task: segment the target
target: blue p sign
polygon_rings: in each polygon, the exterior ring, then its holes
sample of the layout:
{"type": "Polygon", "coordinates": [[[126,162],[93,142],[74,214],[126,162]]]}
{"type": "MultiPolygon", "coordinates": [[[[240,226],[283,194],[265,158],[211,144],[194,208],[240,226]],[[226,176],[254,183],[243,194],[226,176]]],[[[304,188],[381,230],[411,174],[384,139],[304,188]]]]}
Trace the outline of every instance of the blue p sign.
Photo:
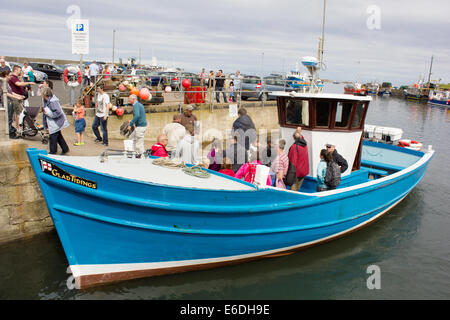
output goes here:
{"type": "Polygon", "coordinates": [[[84,24],[76,24],[76,31],[83,32],[84,30],[84,24]]]}

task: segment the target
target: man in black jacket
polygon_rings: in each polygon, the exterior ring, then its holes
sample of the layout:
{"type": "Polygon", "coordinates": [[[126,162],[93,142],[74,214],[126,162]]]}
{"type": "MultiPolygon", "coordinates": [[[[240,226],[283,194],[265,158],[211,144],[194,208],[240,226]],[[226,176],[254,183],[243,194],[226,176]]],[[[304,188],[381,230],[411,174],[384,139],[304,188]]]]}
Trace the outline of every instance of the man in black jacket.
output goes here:
{"type": "Polygon", "coordinates": [[[248,114],[245,108],[240,108],[238,112],[239,117],[233,122],[232,129],[233,133],[239,132],[238,138],[239,137],[238,143],[243,146],[244,146],[246,150],[249,150],[250,144],[254,143],[256,139],[256,129],[254,124],[252,120],[248,114]]]}
{"type": "Polygon", "coordinates": [[[340,167],[341,169],[341,173],[343,173],[347,170],[348,166],[348,164],[346,160],[335,150],[335,144],[331,142],[330,142],[326,144],[327,151],[331,153],[332,155],[332,160],[337,163],[340,167]]]}
{"type": "Polygon", "coordinates": [[[218,70],[218,72],[215,77],[215,82],[216,100],[219,104],[220,102],[220,92],[222,92],[224,101],[224,103],[227,103],[227,95],[225,91],[224,84],[225,80],[225,76],[222,72],[222,70],[218,70]]]}

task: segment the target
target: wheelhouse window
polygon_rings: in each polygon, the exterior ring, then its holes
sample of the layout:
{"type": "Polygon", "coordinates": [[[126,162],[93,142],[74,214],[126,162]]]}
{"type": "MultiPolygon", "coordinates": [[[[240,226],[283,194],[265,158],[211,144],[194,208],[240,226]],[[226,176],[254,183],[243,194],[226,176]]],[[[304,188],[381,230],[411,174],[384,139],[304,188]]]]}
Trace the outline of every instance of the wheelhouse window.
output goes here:
{"type": "Polygon", "coordinates": [[[316,110],[315,108],[316,114],[316,127],[328,127],[329,125],[329,120],[331,107],[331,103],[328,101],[317,101],[316,104],[316,110]]]}
{"type": "Polygon", "coordinates": [[[286,101],[286,124],[301,126],[309,126],[309,100],[290,99],[286,101]]]}
{"type": "Polygon", "coordinates": [[[335,127],[340,128],[347,128],[349,124],[352,108],[352,103],[350,102],[337,102],[336,109],[335,123],[335,127]]]}
{"type": "Polygon", "coordinates": [[[358,128],[361,126],[361,122],[364,112],[366,105],[362,102],[358,102],[356,106],[356,110],[353,119],[352,124],[352,128],[358,128]]]}

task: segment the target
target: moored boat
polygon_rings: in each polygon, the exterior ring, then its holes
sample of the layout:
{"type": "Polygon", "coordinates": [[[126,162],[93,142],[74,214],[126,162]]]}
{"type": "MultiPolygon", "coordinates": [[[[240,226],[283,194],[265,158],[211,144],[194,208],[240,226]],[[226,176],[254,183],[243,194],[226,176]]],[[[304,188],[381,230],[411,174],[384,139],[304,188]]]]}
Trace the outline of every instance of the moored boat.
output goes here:
{"type": "Polygon", "coordinates": [[[429,96],[428,103],[434,105],[446,106],[447,108],[450,104],[450,91],[446,90],[447,91],[435,90],[431,90],[429,94],[429,96]]]}
{"type": "Polygon", "coordinates": [[[422,178],[434,151],[420,152],[386,144],[363,140],[364,121],[371,98],[340,94],[273,92],[277,100],[281,136],[291,145],[293,132],[299,125],[308,144],[310,173],[298,192],[257,184],[252,184],[211,171],[209,178],[204,179],[187,175],[182,169],[173,169],[156,166],[154,157],[137,159],[122,155],[105,158],[49,155],[44,150],[28,149],[28,154],[77,285],[81,288],[121,280],[202,269],[280,255],[338,238],[363,227],[379,218],[403,199],[422,178]],[[316,193],[316,173],[320,150],[332,138],[339,152],[348,162],[348,168],[342,175],[338,189],[316,193]]]}
{"type": "MultiPolygon", "coordinates": [[[[278,119],[280,136],[286,141],[286,151],[292,145],[294,132],[299,126],[307,143],[309,170],[299,192],[267,186],[267,167],[259,166],[256,171],[257,178],[253,184],[209,170],[204,170],[192,177],[185,168],[169,168],[158,165],[155,157],[133,157],[126,151],[119,155],[96,157],[82,157],[50,155],[44,150],[28,149],[27,152],[78,288],[82,288],[122,280],[203,269],[282,255],[338,238],[362,228],[380,218],[402,200],[420,182],[434,153],[430,145],[424,152],[402,148],[396,145],[365,140],[363,131],[371,97],[342,94],[323,93],[316,73],[322,65],[323,31],[318,59],[307,57],[301,61],[311,73],[311,84],[302,92],[270,92],[277,100],[278,119]],[[341,175],[341,182],[336,189],[316,192],[316,175],[320,152],[331,140],[349,165],[341,175]]],[[[390,130],[390,137],[398,141],[400,135],[390,130]]]]}
{"type": "Polygon", "coordinates": [[[355,82],[354,84],[349,84],[344,87],[344,93],[347,94],[351,94],[360,96],[364,96],[368,94],[367,93],[366,88],[359,83],[355,82]]]}

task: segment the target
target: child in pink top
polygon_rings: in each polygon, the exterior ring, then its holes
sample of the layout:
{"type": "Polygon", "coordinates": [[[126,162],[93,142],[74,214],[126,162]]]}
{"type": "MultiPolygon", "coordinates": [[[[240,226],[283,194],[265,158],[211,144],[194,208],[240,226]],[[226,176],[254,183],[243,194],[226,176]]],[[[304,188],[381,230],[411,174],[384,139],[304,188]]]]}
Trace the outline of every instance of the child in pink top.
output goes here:
{"type": "Polygon", "coordinates": [[[77,142],[74,143],[75,146],[79,146],[84,145],[83,137],[86,125],[85,116],[85,111],[84,106],[82,102],[82,99],[78,99],[75,104],[73,114],[75,117],[75,130],[77,137],[77,142]]]}

